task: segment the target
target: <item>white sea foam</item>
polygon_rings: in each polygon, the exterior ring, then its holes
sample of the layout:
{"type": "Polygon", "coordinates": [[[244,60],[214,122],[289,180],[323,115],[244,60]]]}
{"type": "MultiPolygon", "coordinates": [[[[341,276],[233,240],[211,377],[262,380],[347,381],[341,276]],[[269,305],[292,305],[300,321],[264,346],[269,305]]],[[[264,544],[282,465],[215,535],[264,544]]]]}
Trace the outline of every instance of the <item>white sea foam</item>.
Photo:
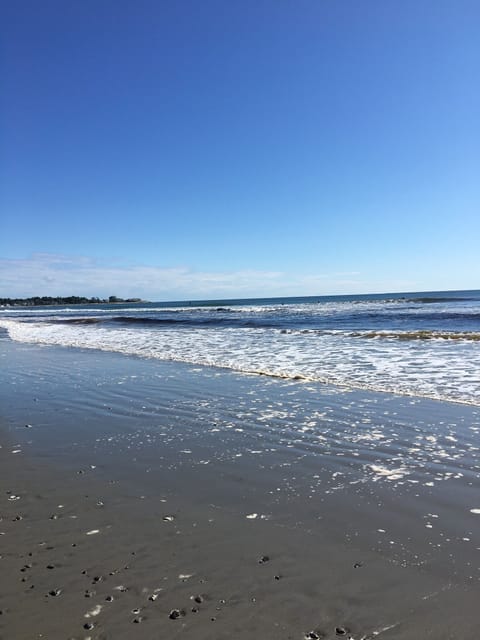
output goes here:
{"type": "Polygon", "coordinates": [[[307,332],[286,332],[271,328],[240,328],[156,327],[154,331],[147,327],[114,327],[101,325],[53,324],[46,322],[25,322],[5,318],[0,320],[0,326],[7,330],[13,340],[24,342],[104,350],[145,357],[186,362],[191,364],[221,367],[252,374],[261,374],[294,379],[312,380],[349,387],[444,399],[480,405],[480,342],[432,340],[374,340],[351,335],[352,331],[307,332]]]}

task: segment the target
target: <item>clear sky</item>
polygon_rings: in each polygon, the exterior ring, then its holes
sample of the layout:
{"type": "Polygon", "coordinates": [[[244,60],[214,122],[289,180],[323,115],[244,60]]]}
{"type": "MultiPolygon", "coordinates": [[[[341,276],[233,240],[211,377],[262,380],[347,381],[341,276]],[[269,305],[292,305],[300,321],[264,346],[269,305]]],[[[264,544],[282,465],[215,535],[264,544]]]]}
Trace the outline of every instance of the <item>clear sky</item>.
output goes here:
{"type": "Polygon", "coordinates": [[[139,296],[154,300],[480,288],[480,5],[477,0],[95,0],[27,0],[2,4],[1,102],[0,296],[57,295],[139,296]]]}

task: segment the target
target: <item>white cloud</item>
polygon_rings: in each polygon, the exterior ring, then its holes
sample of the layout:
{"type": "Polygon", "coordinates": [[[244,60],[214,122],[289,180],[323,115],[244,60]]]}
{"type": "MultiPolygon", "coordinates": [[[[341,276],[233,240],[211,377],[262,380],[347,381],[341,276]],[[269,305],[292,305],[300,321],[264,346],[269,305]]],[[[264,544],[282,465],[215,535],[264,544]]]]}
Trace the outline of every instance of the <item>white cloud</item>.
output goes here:
{"type": "MultiPolygon", "coordinates": [[[[38,295],[64,296],[74,295],[107,297],[113,295],[126,298],[135,297],[152,300],[187,300],[191,299],[318,295],[379,291],[388,291],[387,283],[368,282],[361,279],[358,272],[322,274],[290,274],[279,271],[245,270],[219,272],[198,271],[182,266],[168,267],[101,263],[91,257],[36,253],[25,259],[0,259],[0,297],[26,297],[38,295]]],[[[396,290],[409,290],[407,286],[396,288],[396,290]]]]}
{"type": "Polygon", "coordinates": [[[138,297],[156,300],[178,298],[187,298],[233,296],[247,296],[254,292],[261,294],[264,290],[269,292],[282,289],[283,284],[283,273],[268,271],[244,270],[233,272],[209,272],[195,271],[186,267],[161,267],[137,265],[121,266],[99,263],[89,257],[81,256],[66,256],[54,254],[34,254],[27,259],[0,259],[0,297],[26,297],[36,295],[69,295],[138,297]]]}

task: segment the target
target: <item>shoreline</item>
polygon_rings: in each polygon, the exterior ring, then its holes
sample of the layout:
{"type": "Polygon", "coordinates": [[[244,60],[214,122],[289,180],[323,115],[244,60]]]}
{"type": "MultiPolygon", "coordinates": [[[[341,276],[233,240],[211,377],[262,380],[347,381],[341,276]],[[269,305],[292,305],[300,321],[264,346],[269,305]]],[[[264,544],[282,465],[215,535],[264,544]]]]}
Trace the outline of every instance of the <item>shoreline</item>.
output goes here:
{"type": "MultiPolygon", "coordinates": [[[[186,359],[164,359],[144,353],[122,349],[103,348],[97,344],[82,344],[77,346],[73,344],[54,342],[49,340],[34,342],[10,339],[8,328],[0,325],[0,340],[11,340],[19,345],[45,347],[62,350],[70,350],[74,353],[84,352],[96,354],[101,353],[141,360],[141,362],[150,361],[156,362],[160,368],[165,365],[170,366],[190,367],[221,372],[241,376],[264,377],[287,382],[312,384],[324,386],[334,394],[337,390],[356,393],[377,394],[398,397],[410,398],[414,400],[430,400],[443,403],[454,404],[480,408],[480,402],[476,397],[475,400],[453,396],[441,395],[418,390],[414,393],[408,389],[402,389],[395,385],[391,387],[352,381],[346,382],[327,376],[316,377],[308,374],[288,373],[277,372],[269,369],[253,369],[238,367],[234,367],[229,364],[211,363],[186,359]]],[[[10,320],[4,319],[3,326],[10,320]]]]}
{"type": "Polygon", "coordinates": [[[196,638],[274,638],[337,637],[394,639],[467,637],[478,627],[478,517],[469,513],[477,498],[479,411],[472,407],[341,390],[274,380],[255,381],[239,374],[174,363],[149,362],[117,354],[15,344],[2,339],[0,454],[1,506],[0,638],[24,639],[168,637],[194,634],[196,638]],[[406,456],[411,438],[421,438],[425,450],[406,456]],[[181,613],[175,620],[168,617],[174,609],[181,613]]]}

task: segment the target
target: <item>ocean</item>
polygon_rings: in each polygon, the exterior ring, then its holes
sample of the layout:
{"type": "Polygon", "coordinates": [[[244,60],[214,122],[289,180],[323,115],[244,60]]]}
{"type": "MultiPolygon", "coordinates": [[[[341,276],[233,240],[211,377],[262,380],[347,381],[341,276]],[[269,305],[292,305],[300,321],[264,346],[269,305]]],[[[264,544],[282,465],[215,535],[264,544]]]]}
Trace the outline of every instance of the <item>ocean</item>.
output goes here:
{"type": "Polygon", "coordinates": [[[14,341],[116,352],[139,357],[233,370],[246,374],[320,382],[345,388],[360,389],[480,405],[480,291],[457,291],[338,296],[219,300],[99,305],[0,308],[0,325],[14,341]]]}

